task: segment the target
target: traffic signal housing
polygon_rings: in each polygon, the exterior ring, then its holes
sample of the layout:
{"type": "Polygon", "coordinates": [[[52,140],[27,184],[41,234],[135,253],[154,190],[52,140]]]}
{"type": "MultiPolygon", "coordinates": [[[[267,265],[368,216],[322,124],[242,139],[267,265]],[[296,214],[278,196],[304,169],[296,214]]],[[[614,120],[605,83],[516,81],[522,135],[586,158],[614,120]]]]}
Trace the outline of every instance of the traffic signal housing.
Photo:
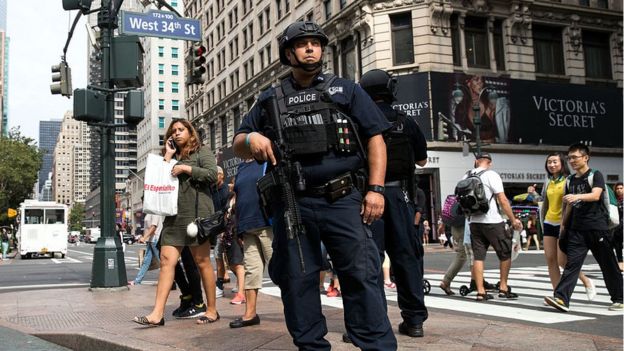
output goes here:
{"type": "Polygon", "coordinates": [[[207,52],[205,47],[199,43],[193,43],[186,58],[187,77],[186,81],[187,85],[190,84],[204,84],[204,78],[203,76],[206,71],[205,63],[206,63],[205,53],[207,52]]]}
{"type": "Polygon", "coordinates": [[[52,80],[53,84],[50,85],[50,90],[53,95],[60,94],[69,98],[72,96],[71,74],[71,70],[66,62],[62,61],[59,65],[54,65],[51,67],[52,75],[52,80]]]}
{"type": "Polygon", "coordinates": [[[439,117],[438,124],[438,140],[441,141],[445,141],[449,139],[449,126],[447,122],[443,119],[439,117]]]}

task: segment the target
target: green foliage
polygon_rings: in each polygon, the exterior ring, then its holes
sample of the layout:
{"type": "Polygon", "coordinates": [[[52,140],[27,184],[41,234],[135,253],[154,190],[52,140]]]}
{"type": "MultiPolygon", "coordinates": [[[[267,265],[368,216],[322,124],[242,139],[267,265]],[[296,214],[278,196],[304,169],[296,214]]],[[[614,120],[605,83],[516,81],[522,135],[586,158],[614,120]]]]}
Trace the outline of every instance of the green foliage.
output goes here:
{"type": "Polygon", "coordinates": [[[42,156],[33,139],[21,135],[19,128],[12,128],[9,132],[7,137],[0,137],[0,222],[5,222],[7,219],[7,209],[12,208],[16,209],[19,208],[19,204],[31,195],[33,190],[42,161],[42,156]]]}
{"type": "Polygon", "coordinates": [[[69,217],[69,221],[70,231],[80,231],[83,226],[83,221],[85,217],[85,208],[82,203],[76,202],[71,209],[69,217]]]}

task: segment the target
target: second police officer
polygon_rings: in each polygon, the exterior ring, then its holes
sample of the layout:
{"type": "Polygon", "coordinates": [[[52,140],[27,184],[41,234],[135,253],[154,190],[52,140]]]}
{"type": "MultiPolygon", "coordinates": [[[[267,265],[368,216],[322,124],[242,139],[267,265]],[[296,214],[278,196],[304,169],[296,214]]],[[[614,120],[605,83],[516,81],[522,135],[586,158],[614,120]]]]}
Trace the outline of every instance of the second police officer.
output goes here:
{"type": "Polygon", "coordinates": [[[306,187],[299,187],[295,197],[306,232],[299,237],[300,245],[288,238],[284,197],[273,200],[274,253],[268,270],[272,279],[280,288],[286,323],[295,345],[301,350],[330,350],[332,345],[324,338],[328,331],[318,291],[321,263],[321,239],[327,248],[341,281],[346,329],[354,344],[364,350],[396,350],[397,343],[387,316],[383,294],[378,285],[381,268],[380,258],[369,225],[381,217],[384,207],[383,187],[386,164],[386,149],[381,133],[391,127],[369,96],[354,82],[321,72],[323,51],[329,39],[316,23],[299,21],[288,26],[279,39],[280,63],[292,67],[292,73],[278,85],[261,92],[257,102],[245,117],[234,139],[234,152],[241,157],[253,157],[258,160],[268,160],[271,165],[277,165],[273,145],[283,132],[287,148],[300,168],[298,183],[292,180],[293,175],[289,173],[290,183],[300,184],[303,179],[306,187]],[[275,97],[280,107],[279,125],[273,127],[266,103],[275,97]],[[356,176],[352,170],[367,169],[368,181],[356,189],[356,176]]]}
{"type": "Polygon", "coordinates": [[[403,321],[399,326],[399,333],[414,337],[423,337],[423,322],[429,317],[424,301],[423,274],[423,248],[421,238],[413,225],[414,209],[410,201],[413,197],[411,184],[416,164],[423,167],[427,161],[427,146],[425,138],[417,123],[402,112],[395,110],[391,105],[396,99],[396,79],[383,70],[373,69],[363,75],[359,83],[375,102],[393,127],[384,133],[388,155],[385,181],[385,209],[382,219],[372,225],[373,232],[380,248],[381,257],[383,257],[384,245],[390,260],[395,279],[398,296],[398,303],[403,321]]]}

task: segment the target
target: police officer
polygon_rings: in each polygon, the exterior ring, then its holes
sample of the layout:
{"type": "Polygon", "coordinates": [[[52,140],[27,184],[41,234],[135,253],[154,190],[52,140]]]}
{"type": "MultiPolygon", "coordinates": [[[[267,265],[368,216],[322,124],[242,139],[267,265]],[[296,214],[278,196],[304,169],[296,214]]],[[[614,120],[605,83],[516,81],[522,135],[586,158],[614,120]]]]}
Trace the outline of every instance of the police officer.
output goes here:
{"type": "Polygon", "coordinates": [[[270,277],[280,287],[286,323],[295,345],[301,350],[330,350],[331,346],[325,338],[327,329],[318,291],[321,262],[321,239],[332,257],[342,288],[346,329],[354,344],[364,350],[397,350],[396,340],[386,314],[383,294],[377,284],[381,269],[380,259],[369,225],[382,216],[384,205],[383,190],[386,160],[385,145],[381,133],[392,127],[366,93],[354,82],[321,72],[323,51],[329,39],[316,23],[299,21],[288,26],[279,39],[279,54],[281,63],[292,67],[292,73],[278,85],[261,93],[257,102],[245,117],[234,139],[234,151],[238,156],[267,160],[273,165],[277,164],[273,143],[276,137],[263,102],[276,95],[280,106],[280,124],[292,157],[301,165],[301,174],[305,181],[305,189],[298,188],[296,199],[306,233],[300,237],[300,243],[287,237],[283,201],[277,200],[273,209],[274,228],[273,255],[269,268],[270,277]],[[366,168],[368,172],[368,178],[358,191],[353,170],[366,168]],[[305,266],[305,271],[301,268],[299,249],[305,266]]]}
{"type": "Polygon", "coordinates": [[[424,302],[423,275],[423,250],[421,238],[413,224],[414,208],[407,193],[413,189],[410,183],[416,164],[423,167],[427,161],[427,147],[425,138],[416,122],[401,112],[394,109],[391,104],[395,99],[396,79],[383,70],[375,69],[368,72],[361,77],[360,84],[376,103],[385,116],[394,126],[384,133],[388,154],[385,184],[385,209],[382,219],[372,225],[373,233],[380,247],[380,253],[383,258],[384,245],[393,269],[398,296],[398,303],[403,320],[399,325],[399,333],[414,337],[423,337],[423,322],[429,317],[424,302]]]}

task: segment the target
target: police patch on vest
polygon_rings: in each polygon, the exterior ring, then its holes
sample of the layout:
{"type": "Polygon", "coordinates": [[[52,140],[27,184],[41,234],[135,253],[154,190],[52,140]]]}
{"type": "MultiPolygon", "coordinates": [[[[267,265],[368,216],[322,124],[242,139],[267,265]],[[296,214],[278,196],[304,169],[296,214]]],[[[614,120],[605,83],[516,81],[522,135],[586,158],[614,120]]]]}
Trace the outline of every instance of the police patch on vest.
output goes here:
{"type": "Polygon", "coordinates": [[[283,124],[284,127],[300,126],[305,125],[324,125],[323,117],[321,113],[315,113],[308,115],[299,115],[292,117],[288,117],[284,119],[283,124]]]}
{"type": "Polygon", "coordinates": [[[329,87],[327,90],[330,95],[333,95],[337,93],[343,93],[343,87],[339,86],[334,86],[336,87],[329,87]]]}
{"type": "Polygon", "coordinates": [[[296,94],[288,96],[286,100],[286,105],[291,106],[310,103],[312,102],[316,102],[320,101],[320,93],[313,91],[307,90],[296,94]]]}

